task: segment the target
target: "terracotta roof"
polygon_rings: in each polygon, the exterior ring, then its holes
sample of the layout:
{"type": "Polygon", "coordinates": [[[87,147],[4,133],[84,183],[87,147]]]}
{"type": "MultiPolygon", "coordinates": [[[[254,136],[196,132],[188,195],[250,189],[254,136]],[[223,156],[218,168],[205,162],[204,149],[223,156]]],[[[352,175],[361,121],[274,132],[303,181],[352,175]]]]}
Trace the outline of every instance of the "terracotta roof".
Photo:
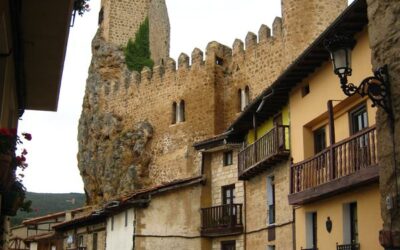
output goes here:
{"type": "Polygon", "coordinates": [[[184,187],[190,186],[196,184],[205,182],[205,176],[199,176],[181,179],[176,180],[145,189],[141,189],[124,196],[119,197],[119,198],[109,202],[104,205],[104,209],[92,212],[91,214],[60,223],[53,226],[54,229],[60,231],[82,225],[86,225],[99,223],[105,220],[110,213],[118,211],[127,207],[131,207],[133,206],[131,202],[136,199],[140,199],[144,195],[153,195],[184,187]],[[107,207],[107,204],[117,204],[111,207],[107,207]]]}
{"type": "Polygon", "coordinates": [[[55,232],[47,232],[49,233],[37,234],[39,235],[34,235],[27,237],[24,241],[26,242],[30,242],[42,240],[47,239],[48,239],[52,238],[57,235],[56,234],[55,232]]]}
{"type": "Polygon", "coordinates": [[[88,209],[91,207],[89,206],[84,206],[86,207],[82,207],[72,210],[65,211],[53,213],[42,216],[37,217],[25,220],[22,223],[25,225],[31,224],[35,224],[41,222],[63,216],[68,212],[74,213],[84,211],[82,210],[88,209]]]}
{"type": "Polygon", "coordinates": [[[141,196],[145,194],[150,194],[152,195],[168,191],[175,189],[192,185],[204,182],[206,180],[205,176],[201,175],[199,176],[181,179],[178,179],[171,182],[165,183],[152,187],[138,190],[120,198],[119,200],[122,202],[126,202],[133,199],[141,196]]]}
{"type": "Polygon", "coordinates": [[[91,214],[80,217],[67,221],[59,223],[53,226],[53,229],[58,230],[67,230],[74,227],[82,225],[90,225],[100,223],[104,221],[105,221],[106,216],[106,212],[100,213],[92,212],[91,214]]]}

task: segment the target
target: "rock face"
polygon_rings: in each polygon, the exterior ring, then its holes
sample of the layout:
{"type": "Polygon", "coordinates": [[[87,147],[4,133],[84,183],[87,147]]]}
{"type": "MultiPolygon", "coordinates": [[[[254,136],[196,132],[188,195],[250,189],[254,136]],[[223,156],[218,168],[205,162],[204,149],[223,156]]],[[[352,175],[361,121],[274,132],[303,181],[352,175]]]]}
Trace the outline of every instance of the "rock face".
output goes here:
{"type": "Polygon", "coordinates": [[[393,114],[393,122],[383,110],[378,110],[377,115],[378,149],[378,158],[380,173],[381,213],[383,221],[383,229],[380,236],[380,243],[387,249],[400,249],[400,207],[395,205],[390,210],[386,203],[391,200],[394,204],[399,201],[400,169],[399,165],[400,159],[400,146],[398,142],[400,141],[400,121],[399,117],[400,111],[400,74],[400,59],[399,55],[400,27],[400,5],[398,1],[384,0],[367,0],[369,25],[368,24],[370,45],[372,52],[372,63],[375,68],[381,67],[386,64],[388,66],[388,70],[393,114]]]}
{"type": "Polygon", "coordinates": [[[151,158],[145,147],[153,134],[153,127],[148,121],[140,121],[134,124],[124,123],[123,117],[112,113],[104,113],[103,107],[106,101],[99,98],[99,93],[104,88],[100,87],[122,80],[117,76],[129,74],[125,66],[122,50],[104,42],[97,34],[93,42],[93,59],[90,68],[83,108],[78,130],[79,148],[78,158],[80,171],[83,178],[89,203],[96,203],[133,190],[142,187],[147,180],[148,173],[147,169],[151,158]]]}

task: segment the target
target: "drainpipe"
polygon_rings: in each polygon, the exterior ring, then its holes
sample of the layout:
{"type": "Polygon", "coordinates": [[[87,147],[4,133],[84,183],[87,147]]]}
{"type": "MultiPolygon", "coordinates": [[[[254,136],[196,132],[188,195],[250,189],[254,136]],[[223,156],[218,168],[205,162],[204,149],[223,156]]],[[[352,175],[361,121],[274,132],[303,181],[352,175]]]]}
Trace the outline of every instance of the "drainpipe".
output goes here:
{"type": "Polygon", "coordinates": [[[247,225],[246,227],[247,223],[247,210],[246,193],[246,182],[247,181],[243,180],[244,198],[244,229],[244,245],[243,243],[244,247],[244,250],[246,250],[247,246],[247,225]]]}

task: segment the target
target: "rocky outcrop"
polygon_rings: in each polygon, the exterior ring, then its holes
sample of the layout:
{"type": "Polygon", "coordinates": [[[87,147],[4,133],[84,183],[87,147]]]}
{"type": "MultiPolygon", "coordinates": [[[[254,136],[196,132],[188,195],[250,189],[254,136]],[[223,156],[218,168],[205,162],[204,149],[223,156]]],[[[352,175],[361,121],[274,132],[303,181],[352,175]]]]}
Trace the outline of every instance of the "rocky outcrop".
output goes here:
{"type": "Polygon", "coordinates": [[[142,187],[146,184],[148,175],[148,166],[152,158],[145,148],[153,134],[153,127],[148,121],[139,121],[131,124],[122,117],[105,108],[107,104],[102,95],[107,95],[107,89],[124,83],[130,72],[126,69],[122,49],[107,43],[97,34],[93,41],[93,57],[87,81],[86,91],[78,131],[79,148],[78,159],[78,164],[88,198],[88,204],[97,204],[101,202],[142,187]]]}

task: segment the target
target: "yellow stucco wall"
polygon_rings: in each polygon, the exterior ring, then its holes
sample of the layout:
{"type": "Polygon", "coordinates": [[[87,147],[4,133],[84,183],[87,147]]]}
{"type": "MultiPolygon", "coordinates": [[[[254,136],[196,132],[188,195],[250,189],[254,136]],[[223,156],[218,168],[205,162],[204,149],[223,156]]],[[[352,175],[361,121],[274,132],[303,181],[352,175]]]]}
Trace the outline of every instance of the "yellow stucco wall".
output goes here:
{"type": "Polygon", "coordinates": [[[336,243],[343,244],[343,205],[353,202],[357,202],[357,211],[358,225],[360,248],[364,250],[373,250],[384,249],[379,245],[378,233],[381,228],[382,222],[380,215],[380,200],[378,183],[353,190],[352,191],[323,200],[296,208],[295,213],[296,223],[295,227],[296,233],[296,249],[306,248],[306,212],[317,212],[317,244],[319,250],[336,250],[336,243]],[[328,215],[333,223],[331,234],[327,232],[325,224],[328,215]]]}
{"type": "MultiPolygon", "coordinates": [[[[270,118],[258,126],[257,131],[258,138],[259,138],[268,132],[273,128],[273,117],[270,117],[270,118]]],[[[282,113],[282,117],[283,125],[289,125],[289,107],[290,106],[286,105],[278,112],[276,114],[282,113]]],[[[248,132],[246,137],[247,139],[247,144],[252,144],[254,141],[254,129],[253,129],[248,132]]],[[[286,137],[287,139],[289,138],[287,137],[286,137]]]]}
{"type": "MultiPolygon", "coordinates": [[[[292,156],[295,163],[303,160],[314,155],[313,131],[326,125],[326,137],[327,147],[329,143],[327,104],[328,100],[336,100],[333,102],[335,117],[335,138],[337,142],[348,137],[350,132],[349,123],[348,111],[361,104],[366,101],[368,109],[369,125],[375,124],[375,118],[376,108],[371,108],[371,101],[362,98],[357,95],[350,97],[345,96],[340,87],[339,79],[333,72],[331,62],[327,61],[313,74],[292,90],[289,97],[289,101],[291,136],[290,140],[292,152],[292,156]],[[310,91],[308,95],[302,96],[302,88],[308,83],[310,91]]],[[[371,75],[370,51],[368,41],[368,34],[365,30],[356,36],[357,42],[352,54],[352,59],[353,75],[349,77],[349,81],[357,85],[366,77],[371,75]]]]}

